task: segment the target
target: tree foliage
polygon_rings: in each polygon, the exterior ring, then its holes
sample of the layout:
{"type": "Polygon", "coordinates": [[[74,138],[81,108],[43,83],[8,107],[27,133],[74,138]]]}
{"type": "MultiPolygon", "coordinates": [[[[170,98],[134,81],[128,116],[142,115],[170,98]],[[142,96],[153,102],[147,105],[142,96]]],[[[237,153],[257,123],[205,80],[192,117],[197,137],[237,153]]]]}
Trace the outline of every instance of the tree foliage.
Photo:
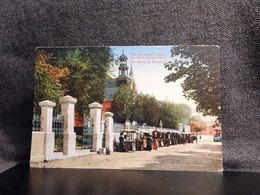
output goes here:
{"type": "Polygon", "coordinates": [[[144,120],[146,121],[147,125],[154,126],[158,126],[159,122],[160,112],[160,107],[157,99],[153,96],[151,96],[147,95],[145,98],[143,107],[144,113],[144,120]]]}
{"type": "Polygon", "coordinates": [[[144,112],[144,107],[143,107],[145,99],[144,100],[144,96],[141,92],[140,94],[136,96],[134,103],[134,107],[133,111],[132,120],[136,121],[140,123],[145,123],[144,112]]]}
{"type": "Polygon", "coordinates": [[[179,124],[185,119],[187,120],[187,125],[190,121],[191,115],[191,108],[184,104],[175,104],[168,102],[163,102],[161,106],[158,101],[154,96],[149,95],[140,93],[135,97],[134,93],[130,85],[131,84],[124,84],[118,89],[115,95],[112,110],[114,114],[114,119],[116,122],[120,122],[124,123],[127,120],[133,121],[134,120],[140,123],[145,123],[150,126],[158,126],[161,119],[163,122],[163,126],[167,128],[177,129],[179,124]]]}
{"type": "Polygon", "coordinates": [[[135,97],[134,91],[133,90],[130,85],[131,84],[125,84],[121,86],[120,87],[114,97],[113,108],[112,106],[112,111],[114,114],[114,120],[117,122],[124,122],[127,120],[133,121],[134,120],[138,122],[139,123],[146,123],[147,125],[154,126],[158,126],[159,122],[160,112],[160,107],[158,102],[155,97],[148,95],[144,95],[141,93],[135,97]]]}
{"type": "Polygon", "coordinates": [[[185,104],[177,104],[177,105],[181,111],[182,121],[180,122],[184,125],[188,125],[186,124],[190,123],[191,113],[191,107],[185,104]]]}
{"type": "MultiPolygon", "coordinates": [[[[53,55],[39,50],[37,53],[37,55],[35,63],[35,78],[34,99],[34,114],[41,114],[41,109],[38,103],[45,100],[49,100],[57,103],[60,97],[64,95],[64,93],[61,86],[62,78],[66,78],[70,71],[66,68],[58,68],[51,65],[50,63],[53,59],[53,55]]],[[[58,103],[57,105],[55,109],[54,108],[54,113],[60,112],[59,111],[60,107],[58,103]]]]}
{"type": "Polygon", "coordinates": [[[35,113],[40,113],[40,108],[38,105],[39,101],[48,100],[54,101],[58,105],[54,108],[54,112],[59,106],[59,98],[65,95],[69,95],[73,97],[77,98],[76,110],[81,113],[89,111],[88,104],[95,102],[102,102],[104,98],[104,83],[110,78],[109,73],[113,56],[111,49],[108,47],[90,47],[86,48],[42,48],[38,50],[36,61],[35,86],[35,102],[34,100],[35,113]]]}
{"type": "Polygon", "coordinates": [[[158,102],[155,97],[149,95],[145,95],[141,93],[136,97],[133,112],[133,120],[135,120],[140,123],[146,123],[147,125],[154,126],[158,126],[159,122],[160,112],[160,107],[158,102]]]}
{"type": "Polygon", "coordinates": [[[202,120],[200,116],[196,115],[195,116],[191,116],[190,119],[191,122],[202,122],[202,120]]]}
{"type": "Polygon", "coordinates": [[[218,47],[212,46],[205,47],[197,46],[198,47],[192,46],[189,47],[185,46],[179,46],[171,48],[171,54],[173,58],[175,56],[180,57],[173,62],[166,63],[165,66],[169,71],[173,71],[165,79],[166,82],[174,82],[181,78],[185,78],[181,86],[182,86],[184,95],[187,99],[193,99],[197,105],[196,110],[204,115],[217,116],[220,120],[220,90],[219,81],[220,77],[219,72],[220,65],[218,53],[218,47]]]}
{"type": "Polygon", "coordinates": [[[109,73],[113,56],[110,47],[89,47],[87,48],[82,48],[66,49],[60,50],[58,54],[58,58],[57,62],[58,66],[69,69],[70,73],[67,81],[63,82],[62,88],[66,94],[77,98],[76,111],[87,112],[89,111],[88,104],[95,102],[101,103],[104,98],[104,83],[110,78],[108,73],[109,73]]]}
{"type": "Polygon", "coordinates": [[[177,105],[182,112],[182,114],[183,118],[190,118],[191,114],[191,107],[185,104],[179,104],[177,105]]]}
{"type": "Polygon", "coordinates": [[[175,129],[178,129],[178,124],[182,122],[183,122],[184,118],[189,116],[188,115],[187,109],[188,111],[190,108],[184,104],[175,104],[168,102],[163,102],[161,109],[160,118],[161,119],[163,123],[163,127],[175,129]]]}
{"type": "Polygon", "coordinates": [[[125,121],[130,119],[132,117],[134,105],[134,93],[132,89],[130,84],[126,83],[126,84],[121,85],[118,89],[114,97],[114,103],[113,101],[112,111],[114,114],[114,119],[116,122],[120,122],[124,123],[125,121]]]}

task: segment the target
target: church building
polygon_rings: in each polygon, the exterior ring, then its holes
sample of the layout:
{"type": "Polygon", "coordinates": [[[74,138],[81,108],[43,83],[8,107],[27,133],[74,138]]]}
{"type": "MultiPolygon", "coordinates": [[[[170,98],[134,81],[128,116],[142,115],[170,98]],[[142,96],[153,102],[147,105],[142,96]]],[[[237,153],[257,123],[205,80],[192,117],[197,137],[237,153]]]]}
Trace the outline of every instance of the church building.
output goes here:
{"type": "Polygon", "coordinates": [[[122,55],[119,58],[119,70],[118,77],[108,82],[105,86],[105,98],[102,104],[103,105],[102,112],[112,111],[112,108],[114,97],[119,87],[124,84],[127,83],[131,84],[132,89],[137,93],[137,90],[136,85],[134,80],[134,76],[132,66],[131,64],[130,73],[128,72],[129,68],[127,64],[128,57],[124,54],[124,51],[122,51],[122,55]]]}
{"type": "MultiPolygon", "coordinates": [[[[102,103],[103,107],[102,109],[102,113],[107,112],[111,112],[114,98],[115,95],[120,86],[126,83],[129,83],[136,94],[137,94],[137,90],[136,85],[134,80],[134,76],[132,67],[131,65],[130,72],[129,74],[128,72],[129,68],[127,64],[128,57],[124,54],[124,51],[122,51],[122,55],[119,58],[119,66],[118,71],[119,69],[118,77],[110,80],[108,83],[106,83],[104,87],[105,95],[104,101],[102,103]]],[[[82,128],[83,126],[83,114],[81,113],[75,112],[74,123],[76,128],[82,128]]]]}

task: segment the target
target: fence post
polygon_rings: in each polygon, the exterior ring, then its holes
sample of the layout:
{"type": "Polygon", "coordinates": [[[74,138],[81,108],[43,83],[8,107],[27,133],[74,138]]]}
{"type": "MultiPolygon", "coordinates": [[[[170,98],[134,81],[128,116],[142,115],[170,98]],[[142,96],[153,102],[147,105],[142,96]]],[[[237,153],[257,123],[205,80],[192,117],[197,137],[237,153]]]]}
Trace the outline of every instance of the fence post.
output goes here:
{"type": "Polygon", "coordinates": [[[102,148],[102,140],[101,123],[101,110],[103,106],[100,104],[96,102],[89,104],[90,112],[90,118],[92,119],[93,123],[93,149],[97,151],[101,148],[102,148]]]}
{"type": "Polygon", "coordinates": [[[61,115],[63,118],[63,154],[68,156],[72,156],[75,155],[76,139],[76,134],[74,131],[74,110],[75,104],[77,101],[77,99],[68,95],[60,98],[61,108],[61,115]]]}
{"type": "Polygon", "coordinates": [[[105,118],[105,122],[106,130],[105,134],[106,138],[105,147],[111,152],[113,152],[113,133],[112,135],[113,127],[113,116],[114,114],[110,112],[105,112],[104,114],[105,118]]]}
{"type": "Polygon", "coordinates": [[[39,103],[39,104],[41,108],[41,131],[45,132],[44,147],[44,158],[45,160],[49,160],[54,159],[54,134],[52,131],[53,112],[53,108],[56,104],[55,103],[48,100],[47,100],[39,103]]]}

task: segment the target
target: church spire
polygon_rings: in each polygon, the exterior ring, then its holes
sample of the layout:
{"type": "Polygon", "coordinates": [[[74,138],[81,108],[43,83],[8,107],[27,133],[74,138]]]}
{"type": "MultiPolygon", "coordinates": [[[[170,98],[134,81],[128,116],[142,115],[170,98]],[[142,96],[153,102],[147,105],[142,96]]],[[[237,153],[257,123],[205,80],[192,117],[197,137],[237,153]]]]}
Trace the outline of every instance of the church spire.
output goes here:
{"type": "Polygon", "coordinates": [[[132,64],[131,64],[129,76],[129,77],[132,81],[134,79],[134,75],[133,71],[132,64]]]}

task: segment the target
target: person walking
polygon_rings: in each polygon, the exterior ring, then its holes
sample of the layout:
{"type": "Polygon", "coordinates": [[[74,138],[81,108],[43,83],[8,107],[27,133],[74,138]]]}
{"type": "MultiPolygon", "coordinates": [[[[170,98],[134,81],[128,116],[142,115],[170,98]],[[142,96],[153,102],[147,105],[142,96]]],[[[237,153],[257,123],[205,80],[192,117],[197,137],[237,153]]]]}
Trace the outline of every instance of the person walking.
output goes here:
{"type": "Polygon", "coordinates": [[[146,150],[147,148],[147,137],[145,135],[143,138],[143,149],[146,150]]]}
{"type": "Polygon", "coordinates": [[[154,133],[154,134],[152,146],[152,149],[157,150],[158,146],[158,139],[157,132],[154,133]]]}
{"type": "Polygon", "coordinates": [[[157,140],[157,138],[154,138],[153,140],[152,149],[157,150],[158,146],[157,143],[158,145],[157,140]]]}
{"type": "Polygon", "coordinates": [[[120,140],[119,147],[119,152],[124,152],[125,151],[124,148],[124,142],[123,133],[120,133],[119,142],[120,140]]]}
{"type": "Polygon", "coordinates": [[[149,135],[146,140],[147,140],[147,150],[150,151],[152,150],[152,146],[151,145],[152,141],[149,135]]]}

